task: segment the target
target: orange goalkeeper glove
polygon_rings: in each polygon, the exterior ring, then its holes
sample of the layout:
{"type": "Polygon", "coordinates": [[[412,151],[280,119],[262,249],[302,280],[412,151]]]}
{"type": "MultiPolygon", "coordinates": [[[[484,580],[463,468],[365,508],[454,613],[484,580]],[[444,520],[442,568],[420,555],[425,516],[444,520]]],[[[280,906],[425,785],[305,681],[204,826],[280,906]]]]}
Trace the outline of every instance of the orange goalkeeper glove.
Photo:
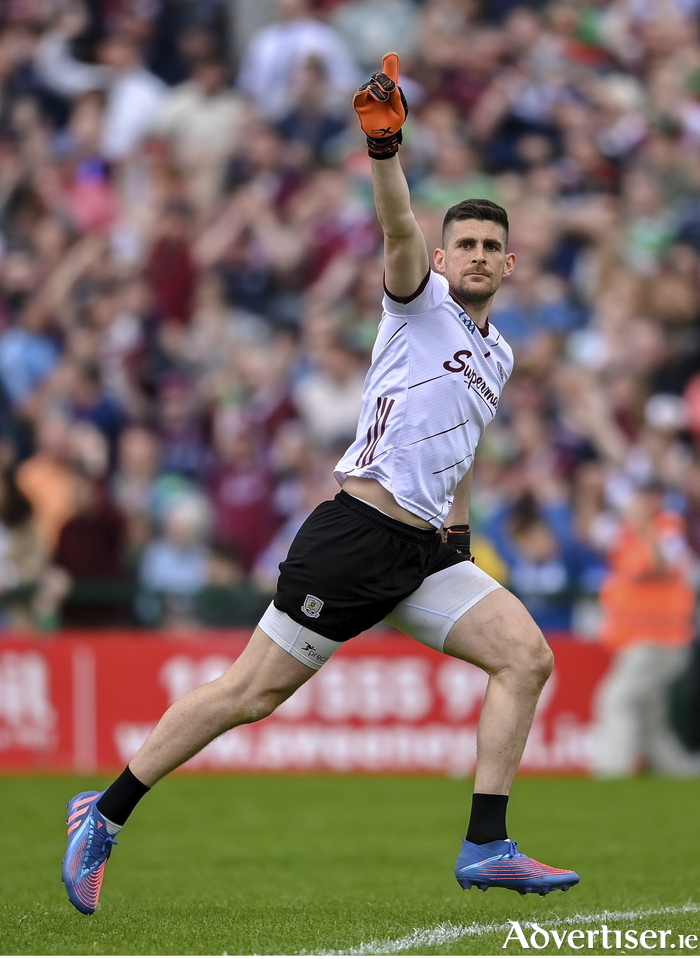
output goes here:
{"type": "Polygon", "coordinates": [[[374,74],[369,81],[361,86],[353,97],[353,107],[358,115],[360,124],[366,136],[369,156],[375,159],[384,159],[395,155],[402,140],[401,129],[408,113],[408,107],[403,93],[398,84],[398,74],[399,58],[396,53],[388,53],[382,59],[382,71],[374,74]]]}

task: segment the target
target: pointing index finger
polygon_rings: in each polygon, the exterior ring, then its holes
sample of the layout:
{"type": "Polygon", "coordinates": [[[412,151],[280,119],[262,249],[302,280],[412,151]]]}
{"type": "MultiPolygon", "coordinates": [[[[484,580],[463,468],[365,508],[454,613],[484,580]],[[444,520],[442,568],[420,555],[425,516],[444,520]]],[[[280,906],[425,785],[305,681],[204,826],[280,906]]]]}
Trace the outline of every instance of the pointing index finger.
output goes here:
{"type": "Polygon", "coordinates": [[[382,61],[382,72],[396,83],[398,84],[399,74],[399,58],[398,54],[392,52],[384,55],[382,61]]]}

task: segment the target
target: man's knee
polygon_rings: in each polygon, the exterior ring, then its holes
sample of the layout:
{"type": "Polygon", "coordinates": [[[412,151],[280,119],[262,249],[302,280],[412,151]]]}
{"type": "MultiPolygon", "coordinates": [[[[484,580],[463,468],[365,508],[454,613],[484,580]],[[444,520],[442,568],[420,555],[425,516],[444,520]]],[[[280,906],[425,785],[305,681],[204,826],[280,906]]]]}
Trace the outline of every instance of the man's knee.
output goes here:
{"type": "Polygon", "coordinates": [[[269,716],[283,700],[279,695],[268,691],[264,692],[258,691],[248,695],[238,704],[236,725],[254,723],[269,716]]]}
{"type": "Polygon", "coordinates": [[[490,664],[485,665],[486,671],[492,675],[496,675],[504,671],[517,675],[522,681],[534,686],[542,687],[551,674],[554,664],[554,656],[541,631],[534,621],[528,615],[513,623],[511,628],[504,631],[501,635],[497,653],[490,664]]]}
{"type": "Polygon", "coordinates": [[[288,698],[289,693],[266,688],[262,688],[248,684],[227,682],[225,675],[218,680],[220,684],[220,690],[230,722],[231,727],[255,723],[267,717],[283,702],[288,698]]]}
{"type": "Polygon", "coordinates": [[[554,666],[554,655],[539,627],[533,621],[529,629],[520,633],[518,637],[514,638],[513,647],[513,664],[520,672],[525,673],[535,682],[544,685],[551,674],[554,666]]]}

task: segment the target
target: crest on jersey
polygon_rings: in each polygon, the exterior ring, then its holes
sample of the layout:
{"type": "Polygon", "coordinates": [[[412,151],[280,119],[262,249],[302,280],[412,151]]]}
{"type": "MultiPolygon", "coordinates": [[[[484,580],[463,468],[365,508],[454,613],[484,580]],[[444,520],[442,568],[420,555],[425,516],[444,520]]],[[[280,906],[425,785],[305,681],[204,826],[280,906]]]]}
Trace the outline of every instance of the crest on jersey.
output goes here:
{"type": "Polygon", "coordinates": [[[470,333],[475,333],[476,327],[474,321],[463,311],[459,313],[459,317],[470,333]]]}
{"type": "Polygon", "coordinates": [[[324,605],[324,601],[308,593],[301,607],[302,612],[307,616],[314,619],[318,618],[324,605]]]}
{"type": "Polygon", "coordinates": [[[506,373],[503,367],[500,362],[497,362],[497,367],[499,375],[503,383],[505,381],[507,377],[506,373]]]}

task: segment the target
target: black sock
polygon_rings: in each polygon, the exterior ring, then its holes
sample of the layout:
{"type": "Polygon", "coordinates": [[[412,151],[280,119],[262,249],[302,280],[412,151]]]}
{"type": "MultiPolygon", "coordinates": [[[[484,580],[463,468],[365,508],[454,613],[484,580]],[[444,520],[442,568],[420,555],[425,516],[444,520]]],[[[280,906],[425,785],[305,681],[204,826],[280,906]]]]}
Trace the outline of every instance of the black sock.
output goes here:
{"type": "Polygon", "coordinates": [[[122,827],[138,803],[149,790],[150,788],[138,780],[127,766],[118,778],[107,788],[96,804],[97,809],[109,820],[122,827]]]}
{"type": "Polygon", "coordinates": [[[474,793],[472,800],[472,805],[469,825],[466,837],[467,841],[476,844],[484,844],[499,840],[507,839],[506,818],[507,805],[509,796],[503,795],[474,793]]]}

